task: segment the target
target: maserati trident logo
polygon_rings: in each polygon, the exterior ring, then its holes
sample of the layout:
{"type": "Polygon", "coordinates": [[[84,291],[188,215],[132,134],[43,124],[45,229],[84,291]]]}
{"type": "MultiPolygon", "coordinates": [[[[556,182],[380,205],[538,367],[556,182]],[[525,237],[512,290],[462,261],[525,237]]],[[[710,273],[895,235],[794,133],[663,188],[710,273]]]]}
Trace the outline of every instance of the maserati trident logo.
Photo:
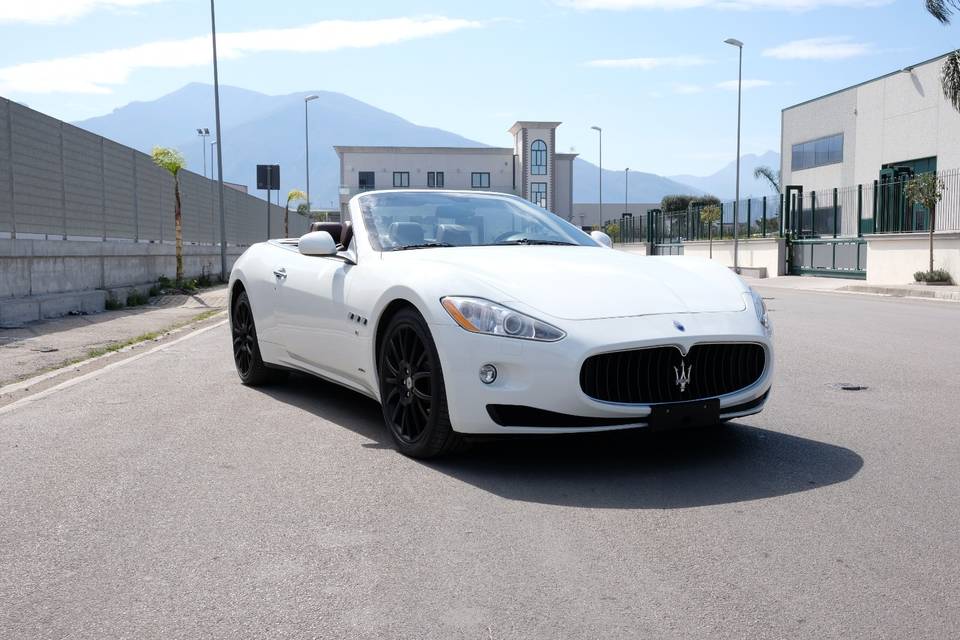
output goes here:
{"type": "Polygon", "coordinates": [[[685,367],[685,363],[682,359],[679,369],[674,367],[676,378],[675,383],[680,389],[680,393],[684,392],[691,379],[692,365],[687,366],[685,367]]]}

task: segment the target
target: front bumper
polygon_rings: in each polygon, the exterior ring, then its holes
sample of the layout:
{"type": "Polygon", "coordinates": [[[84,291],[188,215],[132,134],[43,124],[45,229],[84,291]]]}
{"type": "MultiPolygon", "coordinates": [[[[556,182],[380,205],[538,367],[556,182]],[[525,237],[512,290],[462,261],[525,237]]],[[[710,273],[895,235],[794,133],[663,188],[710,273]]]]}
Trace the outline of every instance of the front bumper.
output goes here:
{"type": "Polygon", "coordinates": [[[684,349],[706,342],[753,342],[765,346],[766,362],[762,376],[750,387],[719,397],[720,419],[728,419],[760,412],[766,400],[773,376],[773,353],[770,339],[757,321],[752,309],[745,312],[664,315],[565,322],[562,327],[568,334],[563,340],[550,343],[474,334],[452,324],[430,325],[440,356],[450,417],[454,431],[472,434],[495,434],[568,433],[645,427],[653,405],[603,402],[587,396],[580,387],[580,369],[585,359],[595,354],[661,345],[677,345],[684,349]],[[490,385],[480,382],[479,368],[488,363],[497,367],[497,380],[490,385]],[[501,407],[521,407],[523,411],[503,411],[501,407]],[[684,332],[675,327],[674,320],[681,320],[684,332]]]}

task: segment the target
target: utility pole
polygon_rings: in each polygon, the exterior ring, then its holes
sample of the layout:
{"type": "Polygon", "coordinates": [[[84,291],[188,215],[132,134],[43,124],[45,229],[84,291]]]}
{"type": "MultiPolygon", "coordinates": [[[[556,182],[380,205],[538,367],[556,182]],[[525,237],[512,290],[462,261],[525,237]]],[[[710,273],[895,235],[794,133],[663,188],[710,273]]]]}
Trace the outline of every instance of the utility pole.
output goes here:
{"type": "Polygon", "coordinates": [[[219,93],[215,17],[215,0],[211,0],[210,4],[211,10],[211,28],[213,55],[215,112],[215,130],[217,142],[217,161],[219,204],[220,245],[221,263],[221,279],[227,282],[229,275],[227,269],[224,191],[222,165],[222,137],[220,116],[219,93]]]}

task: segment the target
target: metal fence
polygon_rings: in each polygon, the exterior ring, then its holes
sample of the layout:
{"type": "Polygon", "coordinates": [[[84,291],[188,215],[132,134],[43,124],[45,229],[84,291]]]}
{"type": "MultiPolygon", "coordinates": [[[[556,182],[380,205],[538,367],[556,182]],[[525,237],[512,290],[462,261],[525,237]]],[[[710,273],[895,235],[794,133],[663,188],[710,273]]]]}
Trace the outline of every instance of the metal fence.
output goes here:
{"type": "MultiPolygon", "coordinates": [[[[881,179],[872,183],[840,188],[806,191],[801,186],[787,185],[783,195],[744,199],[740,201],[738,237],[850,238],[872,233],[899,233],[928,232],[930,227],[930,212],[920,205],[907,203],[904,186],[910,177],[901,177],[893,180],[881,179]]],[[[710,224],[703,221],[703,210],[707,205],[699,205],[676,211],[652,210],[639,229],[634,225],[634,234],[620,232],[626,242],[643,242],[648,236],[656,244],[677,244],[685,240],[732,239],[734,235],[734,202],[725,202],[720,205],[721,211],[720,219],[710,224]]],[[[938,175],[944,187],[943,196],[935,211],[935,227],[937,231],[960,231],[960,169],[939,171],[938,175]]]]}
{"type": "MultiPolygon", "coordinates": [[[[149,156],[0,97],[0,237],[165,242],[174,242],[174,180],[168,172],[154,165],[149,156]]],[[[217,183],[185,169],[180,173],[184,243],[219,244],[219,204],[217,183]]],[[[228,187],[224,190],[227,244],[244,246],[266,239],[268,226],[267,201],[228,187]]],[[[269,205],[269,224],[272,237],[283,236],[283,206],[269,205]]],[[[289,216],[290,236],[305,234],[310,221],[292,211],[289,216]]]]}

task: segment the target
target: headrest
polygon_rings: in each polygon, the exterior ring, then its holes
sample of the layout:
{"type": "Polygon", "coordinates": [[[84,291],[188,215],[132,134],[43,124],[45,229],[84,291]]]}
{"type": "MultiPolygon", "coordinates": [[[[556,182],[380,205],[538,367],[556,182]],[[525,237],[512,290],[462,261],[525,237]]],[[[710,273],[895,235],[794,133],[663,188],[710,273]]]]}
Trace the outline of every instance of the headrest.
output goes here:
{"type": "Polygon", "coordinates": [[[437,243],[444,243],[456,246],[468,246],[473,244],[470,232],[466,227],[460,225],[450,224],[439,224],[437,231],[437,243]]]}
{"type": "Polygon", "coordinates": [[[342,235],[342,227],[341,223],[329,222],[311,222],[309,229],[310,232],[325,231],[329,233],[333,239],[335,243],[339,243],[342,235]]]}
{"type": "Polygon", "coordinates": [[[424,233],[422,228],[418,223],[410,222],[393,222],[389,228],[389,235],[392,241],[399,245],[409,245],[422,244],[424,241],[424,233]]]}

